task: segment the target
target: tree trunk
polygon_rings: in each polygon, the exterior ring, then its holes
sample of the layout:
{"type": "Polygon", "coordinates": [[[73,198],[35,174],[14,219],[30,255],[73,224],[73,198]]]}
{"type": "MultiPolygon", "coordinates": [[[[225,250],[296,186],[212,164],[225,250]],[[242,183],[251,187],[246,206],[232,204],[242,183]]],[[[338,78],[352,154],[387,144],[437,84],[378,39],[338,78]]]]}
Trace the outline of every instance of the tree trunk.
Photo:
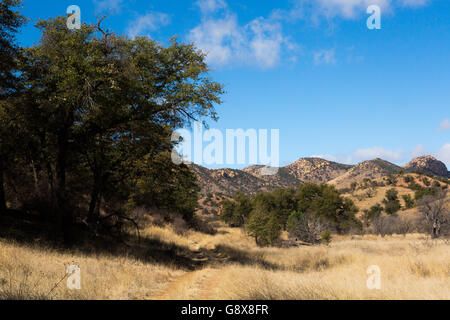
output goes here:
{"type": "Polygon", "coordinates": [[[89,221],[94,222],[98,219],[99,209],[99,201],[101,189],[101,174],[102,176],[101,168],[97,165],[97,161],[95,159],[92,167],[93,175],[93,185],[91,193],[91,198],[89,207],[88,218],[89,221]]]}
{"type": "Polygon", "coordinates": [[[5,193],[4,184],[4,170],[0,170],[0,213],[5,213],[7,209],[5,193]]]}
{"type": "Polygon", "coordinates": [[[72,243],[71,228],[73,223],[72,219],[72,215],[68,206],[67,207],[66,176],[66,168],[68,145],[68,139],[67,130],[65,130],[58,136],[58,153],[56,169],[57,180],[56,191],[57,213],[56,211],[58,225],[63,236],[64,242],[66,245],[70,245],[72,243]]]}
{"type": "Polygon", "coordinates": [[[39,186],[39,182],[38,173],[34,162],[32,159],[31,164],[33,172],[34,186],[36,195],[39,197],[41,197],[39,186]]]}
{"type": "Polygon", "coordinates": [[[431,234],[432,239],[436,239],[439,238],[440,228],[440,226],[438,222],[436,222],[433,224],[432,231],[432,236],[431,234]]]}

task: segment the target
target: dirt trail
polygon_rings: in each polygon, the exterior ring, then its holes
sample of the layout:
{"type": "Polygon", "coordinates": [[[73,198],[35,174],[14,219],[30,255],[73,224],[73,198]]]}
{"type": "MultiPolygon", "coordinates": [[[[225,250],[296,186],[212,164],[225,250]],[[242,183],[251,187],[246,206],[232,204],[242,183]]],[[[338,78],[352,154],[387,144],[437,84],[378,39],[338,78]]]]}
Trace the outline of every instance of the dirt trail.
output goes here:
{"type": "Polygon", "coordinates": [[[190,282],[194,276],[194,274],[198,271],[193,271],[195,272],[187,272],[184,274],[180,276],[176,277],[172,280],[166,285],[162,287],[159,291],[161,293],[157,293],[148,297],[149,300],[170,300],[172,295],[175,293],[175,294],[180,291],[181,287],[185,284],[190,282]]]}
{"type": "Polygon", "coordinates": [[[199,300],[209,300],[214,299],[214,293],[220,281],[221,271],[217,266],[222,266],[229,260],[228,256],[221,253],[217,250],[212,250],[210,251],[202,249],[198,246],[193,249],[191,259],[196,262],[204,264],[204,267],[194,271],[188,271],[178,276],[175,276],[155,292],[145,299],[154,300],[188,299],[199,300]]]}
{"type": "Polygon", "coordinates": [[[178,299],[183,296],[187,295],[189,299],[198,300],[207,300],[214,299],[214,292],[220,279],[220,270],[208,268],[200,270],[186,273],[173,279],[166,285],[159,289],[157,293],[150,296],[146,299],[153,300],[163,300],[178,299]]]}
{"type": "Polygon", "coordinates": [[[216,289],[220,281],[220,277],[221,275],[220,270],[216,269],[211,269],[210,276],[208,280],[203,284],[203,288],[202,293],[199,297],[196,298],[199,300],[211,300],[215,298],[214,296],[214,292],[216,289]]]}

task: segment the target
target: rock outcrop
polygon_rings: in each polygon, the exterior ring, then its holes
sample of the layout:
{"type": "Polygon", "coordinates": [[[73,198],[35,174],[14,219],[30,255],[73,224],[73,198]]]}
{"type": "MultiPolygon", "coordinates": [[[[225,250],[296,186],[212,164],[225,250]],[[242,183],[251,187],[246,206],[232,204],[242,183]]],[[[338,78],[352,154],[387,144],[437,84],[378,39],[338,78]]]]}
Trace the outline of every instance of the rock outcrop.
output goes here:
{"type": "Polygon", "coordinates": [[[420,173],[436,175],[437,176],[449,178],[450,174],[445,164],[442,162],[431,156],[423,156],[414,159],[403,167],[406,171],[420,173]]]}

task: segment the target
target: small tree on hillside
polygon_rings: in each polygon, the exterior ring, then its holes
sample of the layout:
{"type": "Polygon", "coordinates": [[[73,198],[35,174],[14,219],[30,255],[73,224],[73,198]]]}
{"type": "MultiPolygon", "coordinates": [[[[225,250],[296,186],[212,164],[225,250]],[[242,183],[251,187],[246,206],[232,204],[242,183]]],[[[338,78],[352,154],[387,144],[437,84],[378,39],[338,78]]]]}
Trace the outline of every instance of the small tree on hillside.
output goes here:
{"type": "Polygon", "coordinates": [[[383,203],[385,207],[384,209],[386,213],[390,215],[396,213],[401,209],[401,205],[398,196],[398,191],[395,189],[389,189],[386,193],[385,200],[384,198],[383,203]]]}
{"type": "Polygon", "coordinates": [[[410,209],[414,207],[415,206],[415,202],[411,195],[407,194],[408,195],[402,195],[402,197],[404,201],[405,205],[405,209],[410,209]]]}
{"type": "Polygon", "coordinates": [[[367,227],[368,226],[369,226],[372,221],[377,218],[381,216],[383,211],[383,207],[378,203],[376,205],[372,206],[369,210],[365,210],[364,212],[363,219],[367,227]]]}

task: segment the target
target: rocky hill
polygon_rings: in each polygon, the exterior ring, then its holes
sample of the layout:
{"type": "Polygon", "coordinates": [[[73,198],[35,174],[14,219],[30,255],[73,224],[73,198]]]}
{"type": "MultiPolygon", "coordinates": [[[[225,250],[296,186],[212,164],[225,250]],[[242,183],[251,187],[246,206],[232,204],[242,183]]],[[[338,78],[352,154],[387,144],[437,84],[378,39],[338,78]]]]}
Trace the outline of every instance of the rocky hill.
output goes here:
{"type": "Polygon", "coordinates": [[[209,193],[222,194],[231,196],[240,191],[247,194],[253,194],[262,191],[271,190],[282,187],[296,186],[300,183],[291,177],[282,175],[281,172],[271,176],[258,176],[255,169],[255,175],[244,170],[230,169],[223,169],[211,170],[195,164],[189,164],[188,166],[197,174],[199,184],[201,187],[201,193],[203,196],[209,193]]]}
{"type": "Polygon", "coordinates": [[[350,187],[353,182],[359,183],[366,179],[375,179],[390,175],[399,173],[403,169],[396,165],[384,160],[378,158],[376,159],[362,162],[356,165],[342,175],[330,181],[329,183],[339,188],[346,188],[350,187]]]}
{"type": "Polygon", "coordinates": [[[197,175],[202,189],[203,197],[208,193],[221,194],[231,196],[238,191],[248,194],[252,194],[262,191],[291,186],[295,187],[304,182],[327,183],[334,185],[339,189],[349,188],[353,182],[360,183],[367,179],[377,179],[405,171],[427,173],[443,177],[450,177],[445,164],[430,156],[413,159],[407,166],[401,167],[381,159],[376,159],[362,162],[354,166],[342,164],[318,158],[302,158],[287,166],[281,168],[273,175],[263,175],[261,170],[271,169],[263,166],[252,166],[242,170],[232,169],[222,169],[212,170],[193,164],[189,165],[197,175]]]}
{"type": "Polygon", "coordinates": [[[335,162],[329,161],[319,158],[302,158],[289,165],[285,168],[289,175],[299,180],[307,182],[320,183],[324,183],[336,178],[344,174],[353,167],[350,165],[340,164],[335,162]]]}
{"type": "Polygon", "coordinates": [[[406,171],[419,173],[430,174],[442,177],[450,178],[450,173],[447,169],[446,165],[442,162],[431,156],[423,156],[414,159],[403,167],[406,171]]]}
{"type": "Polygon", "coordinates": [[[202,195],[209,193],[221,193],[227,195],[232,195],[238,191],[241,191],[248,194],[253,194],[260,191],[271,190],[281,187],[296,186],[303,182],[325,183],[347,172],[352,166],[337,163],[318,158],[303,158],[285,167],[279,168],[274,175],[264,175],[264,171],[269,171],[274,169],[258,165],[249,167],[242,170],[230,169],[222,169],[212,170],[193,164],[189,165],[199,178],[199,183],[202,188],[202,195]]]}

